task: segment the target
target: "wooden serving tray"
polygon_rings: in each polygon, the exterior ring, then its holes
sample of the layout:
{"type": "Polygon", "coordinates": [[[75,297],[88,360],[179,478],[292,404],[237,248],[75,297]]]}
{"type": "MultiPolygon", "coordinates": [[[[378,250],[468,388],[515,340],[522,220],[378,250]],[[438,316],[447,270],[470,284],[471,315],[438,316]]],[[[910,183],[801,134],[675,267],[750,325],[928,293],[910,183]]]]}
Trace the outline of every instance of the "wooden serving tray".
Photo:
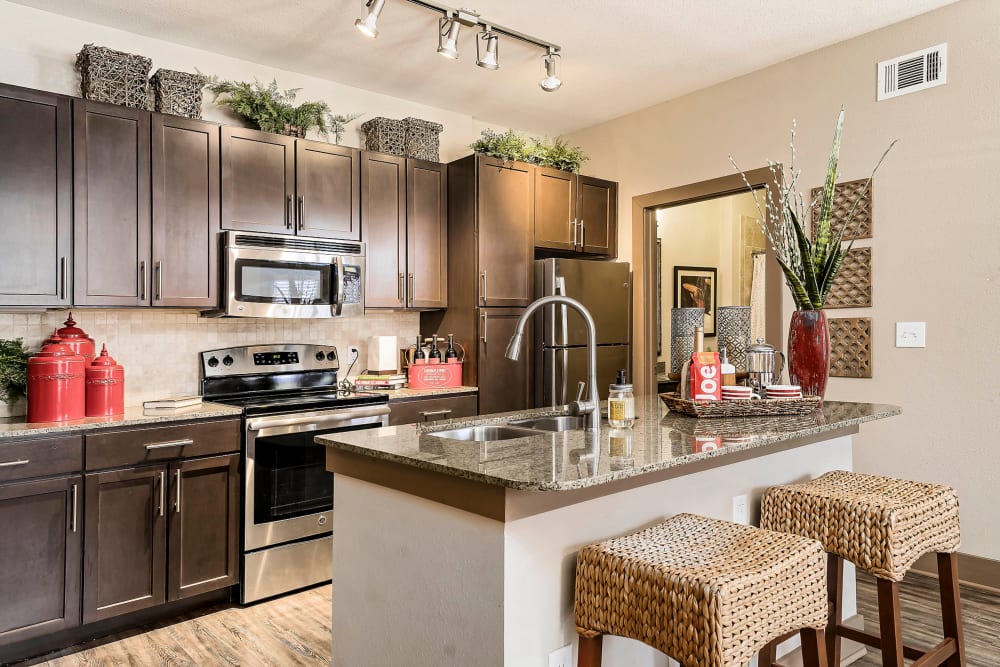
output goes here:
{"type": "Polygon", "coordinates": [[[680,398],[678,393],[659,393],[661,399],[671,411],[698,418],[712,418],[785,415],[804,415],[812,413],[823,401],[819,396],[805,396],[795,399],[782,398],[776,399],[761,399],[706,401],[696,401],[680,398]]]}

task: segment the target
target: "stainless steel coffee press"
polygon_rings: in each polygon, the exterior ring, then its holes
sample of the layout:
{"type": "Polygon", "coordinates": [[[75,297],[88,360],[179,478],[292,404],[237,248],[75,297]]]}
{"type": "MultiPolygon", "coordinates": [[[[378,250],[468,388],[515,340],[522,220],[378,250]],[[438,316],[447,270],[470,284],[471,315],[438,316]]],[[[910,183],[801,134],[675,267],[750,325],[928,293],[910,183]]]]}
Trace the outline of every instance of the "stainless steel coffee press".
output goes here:
{"type": "Polygon", "coordinates": [[[764,338],[758,338],[756,344],[749,346],[745,352],[748,375],[748,381],[754,392],[762,395],[767,386],[780,383],[781,377],[785,362],[785,358],[782,352],[778,351],[772,346],[764,342],[764,338]]]}

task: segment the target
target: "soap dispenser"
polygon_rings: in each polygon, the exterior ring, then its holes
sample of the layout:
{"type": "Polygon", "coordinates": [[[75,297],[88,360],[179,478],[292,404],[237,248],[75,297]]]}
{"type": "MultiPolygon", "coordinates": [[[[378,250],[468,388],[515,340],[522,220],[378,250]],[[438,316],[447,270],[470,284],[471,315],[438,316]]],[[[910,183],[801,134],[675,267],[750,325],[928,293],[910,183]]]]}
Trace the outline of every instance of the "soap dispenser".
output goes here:
{"type": "Polygon", "coordinates": [[[617,382],[611,385],[608,402],[609,416],[609,424],[615,428],[628,428],[632,426],[635,420],[635,404],[632,384],[627,383],[626,376],[626,369],[620,369],[618,373],[617,382]]]}

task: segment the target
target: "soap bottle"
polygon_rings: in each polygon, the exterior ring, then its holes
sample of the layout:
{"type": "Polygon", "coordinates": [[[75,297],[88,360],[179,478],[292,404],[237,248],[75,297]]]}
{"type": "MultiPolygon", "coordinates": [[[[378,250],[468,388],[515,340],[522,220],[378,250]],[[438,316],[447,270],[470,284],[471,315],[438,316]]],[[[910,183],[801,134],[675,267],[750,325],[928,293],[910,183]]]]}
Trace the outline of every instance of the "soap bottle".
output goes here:
{"type": "Polygon", "coordinates": [[[611,385],[608,402],[609,416],[609,424],[616,428],[628,428],[632,426],[635,420],[635,404],[632,384],[626,383],[626,369],[619,369],[616,383],[611,385]]]}
{"type": "Polygon", "coordinates": [[[721,345],[719,348],[722,382],[722,386],[731,386],[736,385],[736,374],[735,366],[728,361],[728,350],[726,345],[721,345]]]}

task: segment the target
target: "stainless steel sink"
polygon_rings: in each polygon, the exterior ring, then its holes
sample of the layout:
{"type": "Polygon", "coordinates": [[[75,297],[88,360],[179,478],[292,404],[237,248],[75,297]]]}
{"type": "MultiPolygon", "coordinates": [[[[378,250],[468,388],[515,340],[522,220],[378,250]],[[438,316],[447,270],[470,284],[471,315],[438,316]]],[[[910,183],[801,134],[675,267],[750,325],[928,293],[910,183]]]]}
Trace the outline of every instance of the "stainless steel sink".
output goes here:
{"type": "Polygon", "coordinates": [[[560,416],[549,416],[512,422],[515,425],[526,428],[536,429],[553,432],[561,432],[569,430],[582,429],[586,427],[586,418],[582,416],[574,416],[568,415],[560,416]]]}
{"type": "Polygon", "coordinates": [[[487,425],[440,431],[428,432],[427,435],[450,439],[466,441],[485,442],[507,440],[526,437],[542,435],[539,431],[514,426],[500,425],[487,425]]]}

